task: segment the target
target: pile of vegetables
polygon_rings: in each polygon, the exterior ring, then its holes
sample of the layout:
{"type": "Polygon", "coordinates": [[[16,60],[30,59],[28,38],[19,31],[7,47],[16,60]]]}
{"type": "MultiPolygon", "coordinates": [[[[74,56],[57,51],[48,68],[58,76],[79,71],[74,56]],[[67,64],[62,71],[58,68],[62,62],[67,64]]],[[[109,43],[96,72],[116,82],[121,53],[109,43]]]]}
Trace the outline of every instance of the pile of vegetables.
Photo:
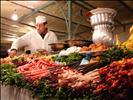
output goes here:
{"type": "Polygon", "coordinates": [[[36,82],[37,79],[41,79],[42,77],[46,77],[51,75],[49,68],[57,68],[63,66],[60,64],[55,64],[52,60],[52,59],[41,58],[39,59],[33,60],[29,63],[22,66],[20,66],[17,68],[17,72],[23,74],[26,80],[33,82],[36,82]]]}
{"type": "Polygon", "coordinates": [[[65,87],[58,86],[58,82],[57,77],[54,75],[56,73],[55,71],[54,73],[53,75],[51,72],[51,76],[47,77],[42,77],[41,79],[37,79],[36,82],[36,84],[34,84],[26,80],[23,74],[17,73],[16,66],[8,64],[2,64],[0,65],[1,69],[1,81],[0,79],[1,84],[5,85],[9,85],[16,86],[18,87],[27,89],[31,91],[32,92],[32,96],[34,97],[38,97],[40,100],[44,100],[48,98],[58,98],[58,100],[67,99],[82,98],[89,97],[90,99],[90,93],[85,93],[88,95],[83,95],[82,91],[79,96],[79,93],[76,93],[76,91],[67,87],[63,86],[65,87]]]}
{"type": "Polygon", "coordinates": [[[111,49],[105,52],[100,55],[100,61],[98,67],[99,65],[99,68],[110,64],[114,61],[122,60],[124,58],[133,58],[133,50],[130,50],[126,48],[116,47],[112,47],[111,49]]]}
{"type": "Polygon", "coordinates": [[[61,56],[57,56],[53,57],[54,60],[64,64],[65,65],[71,64],[72,63],[76,61],[81,61],[83,57],[83,56],[78,53],[74,52],[76,53],[71,53],[71,54],[67,56],[63,55],[61,56]]]}
{"type": "Polygon", "coordinates": [[[86,74],[80,73],[69,67],[60,66],[58,67],[54,61],[56,61],[67,64],[67,65],[76,61],[80,61],[83,57],[83,56],[77,53],[73,53],[67,56],[60,56],[62,57],[54,56],[51,60],[51,57],[49,61],[49,57],[39,57],[34,55],[29,55],[28,58],[18,57],[10,59],[9,63],[3,60],[4,63],[0,65],[1,71],[1,81],[0,79],[1,84],[7,85],[11,85],[27,89],[31,91],[33,97],[39,97],[40,100],[44,100],[50,98],[57,98],[58,100],[69,99],[79,99],[84,100],[82,99],[89,100],[87,99],[98,100],[102,100],[108,96],[114,96],[115,90],[119,91],[117,92],[126,91],[125,89],[128,87],[128,88],[132,89],[132,78],[131,74],[133,70],[132,65],[133,67],[133,51],[127,49],[123,49],[115,47],[114,47],[109,50],[103,53],[100,57],[100,61],[99,65],[96,66],[99,67],[104,67],[102,68],[101,68],[97,76],[101,76],[101,81],[98,81],[98,83],[92,82],[97,80],[93,79],[95,80],[92,81],[89,80],[91,76],[93,78],[95,73],[94,72],[86,74]],[[117,82],[118,81],[120,88],[121,91],[118,90],[117,85],[116,86],[117,82]],[[49,75],[44,75],[46,70],[47,72],[48,70],[49,75]],[[30,81],[27,79],[33,79],[36,83],[30,81]],[[121,77],[123,81],[120,83],[119,77],[121,77]],[[112,77],[110,81],[107,77],[112,77]],[[110,93],[110,88],[112,88],[111,91],[112,94],[108,94],[110,93]],[[21,62],[21,64],[16,64],[20,62],[21,62]],[[124,83],[126,79],[127,83],[124,83]],[[113,61],[117,61],[118,62],[113,62],[113,61]],[[102,66],[108,65],[105,67],[102,66]],[[113,83],[111,80],[114,80],[113,83]],[[125,60],[121,59],[125,58],[125,60]],[[129,84],[127,85],[128,82],[129,84]]]}
{"type": "Polygon", "coordinates": [[[16,65],[17,67],[20,66],[21,66],[28,63],[28,60],[27,62],[25,58],[20,56],[20,57],[15,56],[15,57],[12,58],[12,63],[16,65]]]}
{"type": "Polygon", "coordinates": [[[16,66],[14,65],[6,64],[2,64],[0,65],[1,71],[1,83],[7,84],[8,86],[8,84],[13,85],[19,85],[21,81],[22,77],[22,75],[18,73],[17,74],[16,66]]]}
{"type": "Polygon", "coordinates": [[[123,99],[121,100],[125,99],[129,100],[133,99],[133,94],[132,96],[133,90],[133,58],[129,59],[125,59],[127,58],[123,59],[119,61],[114,61],[113,63],[108,66],[106,66],[102,68],[100,68],[99,73],[101,76],[102,81],[97,85],[93,92],[95,93],[93,94],[100,94],[100,95],[104,93],[105,94],[104,97],[106,100],[111,99],[118,100],[123,99]]]}

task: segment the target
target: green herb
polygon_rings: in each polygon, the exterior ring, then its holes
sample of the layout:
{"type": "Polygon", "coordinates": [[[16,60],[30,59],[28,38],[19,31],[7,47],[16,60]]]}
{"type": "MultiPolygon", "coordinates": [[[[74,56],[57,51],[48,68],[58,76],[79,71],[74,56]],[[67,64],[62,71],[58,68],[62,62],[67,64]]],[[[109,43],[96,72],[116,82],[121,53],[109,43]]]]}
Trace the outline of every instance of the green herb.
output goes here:
{"type": "Polygon", "coordinates": [[[70,55],[66,56],[62,56],[58,58],[56,58],[56,61],[58,61],[62,63],[69,64],[76,61],[79,61],[83,58],[82,55],[81,55],[78,53],[71,53],[70,55]]]}
{"type": "Polygon", "coordinates": [[[19,85],[21,78],[22,80],[22,75],[16,72],[16,66],[14,65],[6,64],[2,64],[0,65],[1,71],[1,81],[0,79],[1,83],[3,83],[7,85],[19,85]]]}
{"type": "Polygon", "coordinates": [[[133,50],[130,50],[126,48],[122,49],[124,48],[112,47],[111,49],[103,53],[100,57],[101,60],[99,64],[99,67],[104,67],[102,66],[108,65],[114,61],[116,61],[120,60],[124,58],[133,58],[133,50]]]}

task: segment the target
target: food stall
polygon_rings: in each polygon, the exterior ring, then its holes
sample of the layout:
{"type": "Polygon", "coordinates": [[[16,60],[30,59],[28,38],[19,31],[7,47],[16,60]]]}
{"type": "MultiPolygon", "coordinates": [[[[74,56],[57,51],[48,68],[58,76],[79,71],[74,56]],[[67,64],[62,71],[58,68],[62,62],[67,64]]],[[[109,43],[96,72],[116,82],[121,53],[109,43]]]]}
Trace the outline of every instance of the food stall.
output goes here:
{"type": "MultiPolygon", "coordinates": [[[[88,99],[97,100],[116,100],[125,99],[129,100],[133,99],[133,94],[132,96],[133,90],[133,26],[131,26],[129,31],[130,35],[128,39],[124,42],[120,43],[117,34],[115,40],[112,35],[115,27],[114,22],[114,17],[118,14],[115,9],[107,8],[98,8],[92,10],[88,12],[86,16],[89,17],[91,25],[94,30],[92,36],[92,40],[71,39],[71,36],[68,37],[68,40],[63,41],[63,43],[56,43],[48,44],[51,46],[52,52],[46,52],[41,49],[37,51],[30,54],[23,53],[12,57],[9,56],[5,58],[1,58],[0,66],[1,70],[1,99],[4,100],[68,100],[90,100],[88,99]]],[[[72,32],[71,27],[71,10],[69,13],[69,34],[72,32]]],[[[70,11],[72,6],[71,3],[73,2],[68,2],[69,6],[70,11]]]]}
{"type": "Polygon", "coordinates": [[[108,51],[106,45],[91,44],[88,48],[84,47],[80,48],[81,51],[78,51],[76,47],[72,54],[71,48],[74,49],[73,47],[68,48],[64,54],[60,52],[60,57],[59,54],[49,55],[43,55],[39,53],[31,54],[25,54],[11,58],[9,57],[1,59],[1,83],[1,87],[2,91],[6,91],[9,95],[4,96],[5,92],[2,92],[2,97],[7,97],[11,99],[17,100],[17,98],[22,99],[30,100],[32,94],[32,97],[37,97],[41,99],[50,98],[64,99],[62,98],[70,99],[79,98],[83,99],[85,98],[90,99],[90,98],[94,99],[99,98],[97,99],[103,98],[108,99],[113,96],[113,98],[132,98],[132,82],[133,76],[132,72],[133,66],[133,51],[124,48],[118,47],[111,47],[108,51]],[[89,62],[79,63],[85,59],[89,62]],[[107,49],[103,52],[103,48],[107,49]],[[96,52],[92,51],[93,50],[97,50],[96,52]],[[85,57],[88,55],[90,57],[85,57]]]}
{"type": "Polygon", "coordinates": [[[59,99],[66,98],[82,98],[80,99],[87,98],[92,98],[94,99],[96,97],[100,98],[104,96],[106,98],[110,98],[110,96],[116,97],[117,98],[121,98],[125,96],[128,98],[130,98],[132,91],[132,78],[133,56],[133,52],[129,50],[130,51],[114,47],[109,50],[103,53],[98,57],[94,58],[91,58],[89,63],[84,65],[80,65],[77,63],[72,63],[76,61],[81,61],[82,56],[77,53],[72,53],[67,56],[61,56],[59,60],[55,56],[48,55],[50,56],[36,54],[24,55],[18,56],[13,58],[9,58],[9,57],[1,60],[1,76],[2,74],[1,80],[2,84],[3,84],[1,88],[7,91],[8,90],[9,95],[14,95],[14,96],[9,96],[13,99],[15,95],[20,97],[23,98],[22,94],[25,97],[27,94],[29,99],[29,93],[31,93],[33,97],[40,96],[38,97],[42,99],[47,98],[61,98],[59,99]],[[28,92],[25,89],[31,90],[28,92]],[[10,91],[15,91],[13,92],[10,91]]]}

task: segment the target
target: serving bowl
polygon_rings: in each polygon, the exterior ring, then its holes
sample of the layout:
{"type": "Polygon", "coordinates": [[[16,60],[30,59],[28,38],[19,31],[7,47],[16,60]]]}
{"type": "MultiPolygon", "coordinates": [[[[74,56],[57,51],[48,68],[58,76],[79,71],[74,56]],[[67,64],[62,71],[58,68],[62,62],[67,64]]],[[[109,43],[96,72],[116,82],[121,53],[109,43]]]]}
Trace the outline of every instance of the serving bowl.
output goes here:
{"type": "Polygon", "coordinates": [[[66,48],[67,46],[67,44],[63,43],[52,43],[48,45],[52,46],[51,47],[52,51],[59,51],[66,48]]]}
{"type": "Polygon", "coordinates": [[[66,40],[65,43],[67,43],[69,47],[73,46],[77,46],[81,47],[84,46],[88,46],[94,42],[87,40],[66,40]]]}

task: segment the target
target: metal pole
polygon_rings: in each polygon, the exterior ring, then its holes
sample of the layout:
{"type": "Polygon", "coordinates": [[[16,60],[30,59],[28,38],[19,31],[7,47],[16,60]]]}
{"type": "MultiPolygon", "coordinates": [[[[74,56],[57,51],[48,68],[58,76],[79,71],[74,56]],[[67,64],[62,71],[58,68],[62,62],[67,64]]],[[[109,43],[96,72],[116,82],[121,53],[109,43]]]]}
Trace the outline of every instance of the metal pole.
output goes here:
{"type": "MultiPolygon", "coordinates": [[[[47,15],[48,16],[50,16],[64,21],[64,18],[59,17],[51,14],[45,13],[45,12],[41,10],[37,12],[47,15]]],[[[25,8],[32,10],[35,10],[31,8],[17,3],[15,2],[9,2],[11,3],[25,8]]],[[[90,29],[92,28],[86,25],[82,24],[80,25],[87,28],[91,28],[90,29]]],[[[79,24],[77,22],[73,22],[73,24],[79,24]]]]}
{"type": "Polygon", "coordinates": [[[73,35],[72,30],[72,1],[70,0],[68,0],[68,39],[72,39],[73,35]]]}
{"type": "Polygon", "coordinates": [[[73,32],[73,38],[74,40],[76,36],[74,35],[76,35],[76,31],[77,31],[80,25],[83,20],[84,19],[81,19],[75,28],[75,30],[73,32]]]}
{"type": "Polygon", "coordinates": [[[69,32],[68,29],[68,24],[67,15],[66,15],[64,10],[63,9],[56,0],[56,4],[58,4],[58,6],[59,6],[61,11],[66,23],[67,33],[69,32]]]}
{"type": "Polygon", "coordinates": [[[32,15],[45,8],[55,3],[55,1],[50,1],[43,4],[43,5],[39,7],[34,9],[35,10],[31,10],[33,11],[29,13],[24,15],[17,20],[19,21],[23,21],[23,20],[28,18],[32,16],[32,15]]]}

